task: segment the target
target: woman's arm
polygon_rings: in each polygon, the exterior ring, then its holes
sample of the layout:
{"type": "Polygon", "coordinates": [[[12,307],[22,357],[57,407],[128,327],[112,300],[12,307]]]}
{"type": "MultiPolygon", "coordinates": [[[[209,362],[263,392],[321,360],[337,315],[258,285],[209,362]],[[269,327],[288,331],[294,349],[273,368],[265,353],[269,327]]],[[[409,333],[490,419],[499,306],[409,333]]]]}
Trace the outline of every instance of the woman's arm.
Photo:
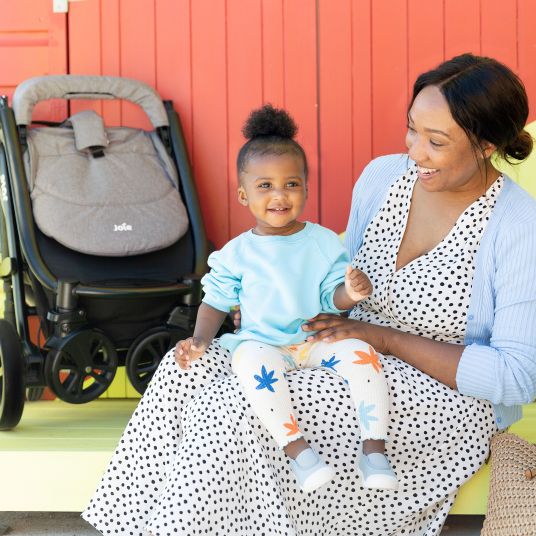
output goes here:
{"type": "Polygon", "coordinates": [[[302,327],[306,331],[317,331],[306,340],[332,342],[347,338],[358,338],[370,344],[377,351],[383,354],[393,355],[404,361],[453,389],[457,389],[456,376],[458,365],[465,347],[461,345],[439,342],[422,336],[407,334],[395,329],[371,324],[334,315],[320,314],[302,327]]]}

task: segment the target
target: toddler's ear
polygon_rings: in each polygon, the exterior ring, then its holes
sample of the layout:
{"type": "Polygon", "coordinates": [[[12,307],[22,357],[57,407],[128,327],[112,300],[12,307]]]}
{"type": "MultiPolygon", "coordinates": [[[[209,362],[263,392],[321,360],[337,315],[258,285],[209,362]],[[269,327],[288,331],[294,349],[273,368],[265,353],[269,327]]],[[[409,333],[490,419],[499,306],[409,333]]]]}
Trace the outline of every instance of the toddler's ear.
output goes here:
{"type": "Polygon", "coordinates": [[[238,199],[239,203],[245,206],[248,206],[248,201],[247,196],[245,190],[241,185],[238,189],[238,199]]]}

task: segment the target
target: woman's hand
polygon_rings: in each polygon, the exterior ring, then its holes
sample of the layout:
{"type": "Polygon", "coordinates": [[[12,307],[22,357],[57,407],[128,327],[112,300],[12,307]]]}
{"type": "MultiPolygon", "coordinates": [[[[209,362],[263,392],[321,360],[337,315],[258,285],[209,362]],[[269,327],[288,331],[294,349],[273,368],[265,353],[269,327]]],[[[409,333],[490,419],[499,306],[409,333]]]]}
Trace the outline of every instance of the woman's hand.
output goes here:
{"type": "Polygon", "coordinates": [[[303,331],[315,331],[317,332],[307,337],[307,341],[316,342],[320,341],[329,343],[348,338],[356,338],[365,341],[375,348],[375,350],[381,353],[388,353],[386,338],[387,328],[373,325],[363,322],[331,314],[321,313],[302,326],[303,331]]]}

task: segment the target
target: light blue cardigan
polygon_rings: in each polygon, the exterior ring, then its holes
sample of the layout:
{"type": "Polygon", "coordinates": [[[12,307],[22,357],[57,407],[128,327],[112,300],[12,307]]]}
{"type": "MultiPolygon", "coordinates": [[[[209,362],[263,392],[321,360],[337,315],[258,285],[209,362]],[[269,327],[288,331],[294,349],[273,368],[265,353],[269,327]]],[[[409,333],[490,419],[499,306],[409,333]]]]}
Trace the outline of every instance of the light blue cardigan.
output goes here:
{"type": "MultiPolygon", "coordinates": [[[[536,396],[536,200],[507,177],[477,251],[471,298],[467,314],[467,325],[464,350],[458,368],[456,378],[458,390],[463,394],[490,401],[494,404],[497,426],[502,430],[521,417],[521,404],[532,402],[536,396]]],[[[346,246],[352,259],[361,246],[365,230],[383,204],[390,185],[413,164],[407,155],[399,154],[377,158],[366,167],[354,188],[350,215],[345,238],[346,246]]]]}

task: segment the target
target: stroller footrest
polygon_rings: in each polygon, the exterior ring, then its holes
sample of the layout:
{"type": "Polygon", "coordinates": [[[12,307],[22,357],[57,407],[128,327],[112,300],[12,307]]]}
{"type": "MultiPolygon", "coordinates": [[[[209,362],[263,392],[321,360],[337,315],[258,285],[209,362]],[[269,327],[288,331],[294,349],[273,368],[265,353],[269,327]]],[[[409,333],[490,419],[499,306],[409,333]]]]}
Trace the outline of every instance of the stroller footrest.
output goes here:
{"type": "Polygon", "coordinates": [[[98,298],[129,298],[154,297],[178,295],[182,295],[190,293],[192,289],[190,285],[178,283],[176,284],[169,284],[160,286],[140,287],[117,287],[76,285],[73,290],[73,293],[79,296],[98,298]]]}

